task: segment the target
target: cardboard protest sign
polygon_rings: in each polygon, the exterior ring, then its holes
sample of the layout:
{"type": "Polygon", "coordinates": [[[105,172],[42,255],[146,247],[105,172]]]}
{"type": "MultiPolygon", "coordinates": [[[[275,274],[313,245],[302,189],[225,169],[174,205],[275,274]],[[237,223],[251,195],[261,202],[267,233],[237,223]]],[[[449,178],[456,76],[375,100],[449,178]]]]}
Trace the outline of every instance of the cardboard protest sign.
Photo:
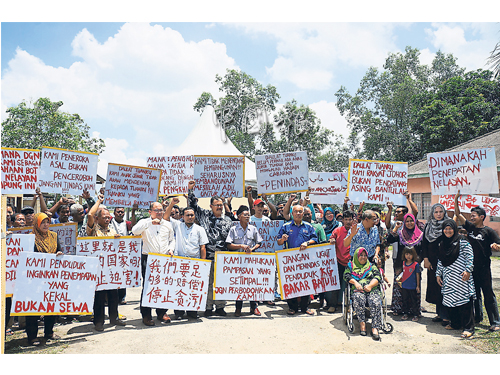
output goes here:
{"type": "Polygon", "coordinates": [[[69,256],[57,256],[53,254],[29,252],[22,251],[20,255],[18,270],[18,279],[16,283],[13,297],[11,315],[15,316],[24,315],[65,315],[69,314],[86,315],[91,315],[93,311],[94,294],[98,271],[98,262],[96,258],[69,256]]]}
{"type": "Polygon", "coordinates": [[[261,252],[272,253],[283,248],[283,245],[277,245],[277,239],[278,233],[281,227],[285,222],[282,220],[269,220],[271,221],[251,222],[249,224],[257,227],[258,231],[261,236],[263,240],[260,247],[255,252],[261,252]]]}
{"type": "Polygon", "coordinates": [[[161,184],[159,192],[159,196],[179,195],[188,194],[188,182],[194,179],[194,158],[192,154],[187,156],[180,156],[148,157],[147,162],[148,167],[162,170],[161,180],[161,184]]]}
{"type": "MultiPolygon", "coordinates": [[[[76,246],[76,240],[78,232],[78,223],[70,222],[65,223],[49,224],[49,230],[56,232],[58,236],[58,240],[61,246],[61,249],[64,254],[75,254],[76,246]]],[[[8,231],[13,233],[20,234],[28,234],[33,232],[33,227],[21,227],[17,228],[9,228],[8,231]]]]}
{"type": "Polygon", "coordinates": [[[204,156],[194,155],[194,179],[196,183],[194,190],[195,195],[199,198],[210,197],[217,195],[223,197],[244,197],[244,179],[245,175],[244,170],[244,166],[245,156],[204,156]]]}
{"type": "Polygon", "coordinates": [[[395,162],[349,159],[348,183],[347,194],[353,202],[359,202],[384,204],[390,200],[396,205],[406,205],[406,197],[402,194],[407,190],[408,168],[408,163],[395,162]]]}
{"type": "MultiPolygon", "coordinates": [[[[484,208],[487,216],[500,217],[500,198],[486,196],[472,195],[461,195],[458,201],[461,213],[470,213],[472,208],[479,206],[484,208]]],[[[448,210],[453,211],[455,207],[454,199],[455,195],[441,195],[439,198],[439,202],[448,210]]]]}
{"type": "Polygon", "coordinates": [[[306,295],[317,294],[327,291],[340,289],[340,282],[334,245],[326,244],[324,245],[313,245],[304,250],[299,250],[299,248],[277,251],[276,256],[278,267],[278,272],[282,299],[288,299],[306,295]]]}
{"type": "Polygon", "coordinates": [[[487,194],[499,192],[497,169],[495,151],[494,147],[474,149],[450,152],[433,153],[427,154],[427,158],[432,195],[448,195],[457,193],[459,189],[462,194],[487,194]]]}
{"type": "Polygon", "coordinates": [[[105,195],[104,205],[114,207],[132,207],[135,203],[140,208],[149,209],[151,202],[157,201],[161,180],[161,170],[152,168],[131,166],[109,163],[107,173],[105,195]]]}
{"type": "Polygon", "coordinates": [[[129,288],[141,286],[141,276],[140,267],[142,242],[141,241],[141,236],[123,236],[118,238],[110,237],[78,237],[77,244],[76,255],[94,257],[98,258],[100,266],[97,281],[97,291],[104,290],[129,288]]]}
{"type": "MultiPolygon", "coordinates": [[[[309,188],[311,189],[309,195],[312,203],[325,204],[334,204],[341,205],[343,204],[347,189],[347,180],[348,174],[339,172],[309,172],[309,188]]],[[[302,193],[302,198],[304,198],[304,193],[302,193]]]]}
{"type": "Polygon", "coordinates": [[[11,297],[14,291],[17,276],[17,272],[21,251],[34,252],[35,234],[14,234],[8,232],[6,238],[6,257],[5,261],[6,271],[6,290],[5,292],[7,297],[11,297]]]}
{"type": "Polygon", "coordinates": [[[1,148],[1,191],[3,195],[30,194],[34,194],[37,186],[37,177],[40,160],[40,154],[39,150],[27,149],[5,148],[1,148]]]}
{"type": "Polygon", "coordinates": [[[188,258],[168,255],[149,253],[142,298],[142,305],[153,308],[173,309],[187,311],[192,311],[205,310],[208,290],[208,286],[211,264],[210,260],[188,258]]]}
{"type": "Polygon", "coordinates": [[[254,301],[274,301],[274,293],[276,262],[274,254],[258,253],[247,254],[243,252],[223,252],[219,251],[215,253],[214,288],[214,300],[231,300],[254,301]]]}
{"type": "Polygon", "coordinates": [[[31,234],[33,231],[33,227],[20,227],[16,228],[7,228],[8,232],[10,232],[14,234],[31,234]]]}
{"type": "Polygon", "coordinates": [[[294,192],[307,191],[309,185],[307,152],[303,151],[294,152],[262,155],[256,155],[255,158],[257,182],[257,190],[258,194],[264,194],[289,193],[294,192]]]}
{"type": "Polygon", "coordinates": [[[58,148],[44,147],[41,151],[40,168],[38,172],[38,185],[43,192],[50,193],[80,195],[83,190],[96,191],[96,182],[98,159],[98,154],[88,152],[67,150],[58,148]]]}

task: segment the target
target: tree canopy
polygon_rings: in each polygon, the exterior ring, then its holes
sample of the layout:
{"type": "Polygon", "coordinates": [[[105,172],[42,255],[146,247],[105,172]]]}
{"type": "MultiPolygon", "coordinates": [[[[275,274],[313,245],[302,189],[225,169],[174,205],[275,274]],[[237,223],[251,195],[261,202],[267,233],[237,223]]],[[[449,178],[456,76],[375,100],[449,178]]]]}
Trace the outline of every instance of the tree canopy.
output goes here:
{"type": "Polygon", "coordinates": [[[89,134],[90,128],[78,114],[70,114],[59,110],[63,103],[63,101],[53,102],[48,98],[39,98],[30,106],[25,100],[16,106],[7,109],[8,116],[6,120],[2,122],[2,146],[16,148],[40,149],[43,147],[50,147],[98,153],[104,152],[105,142],[99,138],[92,138],[89,134]]]}

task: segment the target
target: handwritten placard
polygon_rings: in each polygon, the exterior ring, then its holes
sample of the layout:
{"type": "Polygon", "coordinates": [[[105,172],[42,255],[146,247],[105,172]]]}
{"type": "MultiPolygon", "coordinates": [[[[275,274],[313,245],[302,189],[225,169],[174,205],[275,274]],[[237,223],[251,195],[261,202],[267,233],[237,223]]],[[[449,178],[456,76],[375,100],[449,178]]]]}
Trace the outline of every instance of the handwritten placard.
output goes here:
{"type": "Polygon", "coordinates": [[[8,148],[1,148],[1,153],[2,157],[1,164],[1,190],[3,195],[28,194],[34,194],[37,184],[37,177],[40,160],[40,154],[39,150],[8,148]]]}
{"type": "MultiPolygon", "coordinates": [[[[75,254],[76,246],[76,240],[78,232],[78,223],[70,222],[66,223],[50,224],[48,229],[57,233],[58,237],[59,244],[61,245],[61,249],[64,254],[75,254]]],[[[33,232],[33,227],[21,227],[17,228],[9,228],[8,231],[13,233],[20,234],[28,234],[33,232]]]]}
{"type": "Polygon", "coordinates": [[[123,236],[118,238],[110,237],[79,237],[77,240],[77,246],[76,255],[95,257],[99,259],[100,266],[97,281],[97,291],[104,290],[138,287],[141,285],[141,274],[140,270],[141,250],[142,243],[141,236],[123,236]]]}
{"type": "Polygon", "coordinates": [[[189,155],[185,156],[174,156],[152,157],[148,157],[147,162],[148,167],[162,170],[161,184],[159,194],[160,196],[179,195],[188,194],[188,182],[194,179],[194,159],[193,155],[189,155]]]}
{"type": "Polygon", "coordinates": [[[249,254],[237,252],[219,252],[215,252],[214,295],[214,300],[232,300],[255,301],[274,301],[274,293],[276,262],[274,254],[258,253],[249,254]]]}
{"type": "Polygon", "coordinates": [[[351,159],[349,161],[348,183],[347,194],[353,202],[359,202],[384,204],[390,200],[397,205],[406,205],[406,199],[403,193],[407,190],[408,168],[408,163],[351,159]]]}
{"type": "Polygon", "coordinates": [[[90,315],[93,311],[94,292],[98,273],[98,260],[94,258],[71,256],[56,256],[55,254],[23,252],[20,255],[18,270],[18,279],[16,283],[13,297],[11,315],[15,316],[24,315],[64,315],[68,314],[85,315],[90,315]]]}
{"type": "Polygon", "coordinates": [[[285,222],[282,220],[274,220],[264,221],[259,222],[250,222],[250,225],[254,225],[257,229],[263,240],[260,247],[255,252],[261,252],[272,253],[278,250],[283,249],[283,245],[278,245],[277,242],[278,238],[278,234],[280,229],[285,222]]]}
{"type": "Polygon", "coordinates": [[[327,291],[340,289],[340,282],[337,265],[335,246],[326,244],[311,246],[304,250],[292,249],[277,251],[276,254],[281,292],[282,299],[288,299],[306,295],[317,294],[327,291]]]}
{"type": "Polygon", "coordinates": [[[244,197],[244,156],[202,156],[194,155],[194,179],[196,183],[194,190],[195,195],[200,198],[216,196],[227,197],[244,197]]]}
{"type": "Polygon", "coordinates": [[[47,148],[43,147],[41,151],[41,155],[40,168],[38,172],[38,185],[43,192],[50,193],[80,195],[83,190],[96,191],[96,182],[98,159],[98,154],[53,148],[47,148]]]}
{"type": "Polygon", "coordinates": [[[427,158],[432,194],[435,195],[448,195],[456,193],[460,190],[462,194],[482,194],[498,193],[499,191],[496,159],[494,146],[488,148],[472,149],[452,152],[434,153],[427,154],[427,158]]]}
{"type": "Polygon", "coordinates": [[[187,311],[193,311],[204,310],[206,306],[211,261],[207,260],[157,254],[149,253],[142,298],[142,304],[147,307],[156,308],[173,309],[187,311]]]}
{"type": "Polygon", "coordinates": [[[343,204],[347,189],[347,182],[348,174],[339,172],[309,172],[309,188],[311,189],[309,195],[312,203],[325,204],[335,204],[339,205],[343,204]]]}
{"type": "Polygon", "coordinates": [[[307,152],[302,151],[297,152],[281,153],[276,154],[258,155],[255,156],[257,183],[257,188],[258,194],[267,194],[286,193],[303,191],[307,191],[309,186],[307,152]]]}
{"type": "Polygon", "coordinates": [[[105,195],[104,205],[114,207],[132,207],[135,203],[140,208],[149,209],[151,202],[157,201],[161,180],[161,170],[150,168],[124,165],[109,163],[107,173],[105,195]]]}
{"type": "MultiPolygon", "coordinates": [[[[462,213],[470,213],[472,208],[479,206],[484,208],[487,216],[500,217],[500,198],[486,196],[472,195],[460,195],[458,202],[459,206],[462,213]]],[[[455,210],[454,195],[441,195],[439,198],[439,202],[448,210],[455,210]]]]}
{"type": "Polygon", "coordinates": [[[6,257],[5,261],[6,271],[6,290],[5,292],[7,297],[11,297],[14,291],[17,276],[17,270],[19,263],[20,253],[23,251],[34,252],[35,234],[19,234],[7,233],[6,240],[6,257]]]}

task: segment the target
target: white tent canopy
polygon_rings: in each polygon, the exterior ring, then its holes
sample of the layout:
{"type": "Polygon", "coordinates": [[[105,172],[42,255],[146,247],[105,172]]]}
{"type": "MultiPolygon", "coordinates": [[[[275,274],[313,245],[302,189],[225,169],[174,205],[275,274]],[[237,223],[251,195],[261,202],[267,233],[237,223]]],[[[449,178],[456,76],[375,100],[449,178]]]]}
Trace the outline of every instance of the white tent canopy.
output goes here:
{"type": "MultiPolygon", "coordinates": [[[[242,155],[242,153],[238,150],[224,133],[219,124],[215,119],[215,111],[211,105],[207,105],[204,110],[197,124],[181,145],[174,151],[173,155],[242,155]]],[[[245,157],[245,182],[256,185],[256,174],[255,163],[245,157]]]]}

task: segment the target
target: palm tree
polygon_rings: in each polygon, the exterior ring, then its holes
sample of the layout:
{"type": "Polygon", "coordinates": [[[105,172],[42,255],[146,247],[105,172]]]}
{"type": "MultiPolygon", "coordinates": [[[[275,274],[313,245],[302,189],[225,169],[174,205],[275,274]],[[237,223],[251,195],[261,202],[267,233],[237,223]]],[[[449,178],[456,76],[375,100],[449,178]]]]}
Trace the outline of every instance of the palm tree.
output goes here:
{"type": "Polygon", "coordinates": [[[498,43],[497,43],[493,51],[491,51],[491,55],[490,56],[487,60],[488,64],[492,66],[493,73],[494,71],[495,73],[495,78],[500,77],[500,42],[498,43]]]}

